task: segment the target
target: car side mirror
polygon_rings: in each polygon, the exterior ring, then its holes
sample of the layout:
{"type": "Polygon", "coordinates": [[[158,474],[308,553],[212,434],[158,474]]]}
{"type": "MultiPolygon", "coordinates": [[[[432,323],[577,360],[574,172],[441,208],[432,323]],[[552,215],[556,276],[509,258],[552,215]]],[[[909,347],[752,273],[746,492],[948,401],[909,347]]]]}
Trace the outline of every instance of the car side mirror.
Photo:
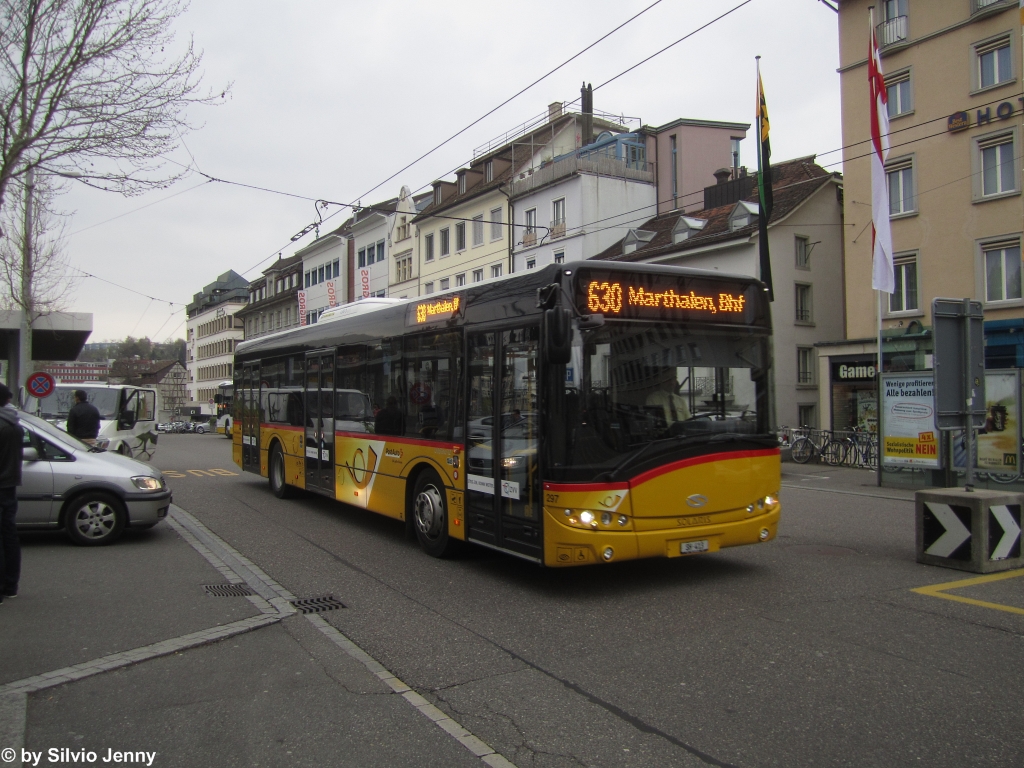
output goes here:
{"type": "Polygon", "coordinates": [[[136,422],[136,414],[130,411],[126,410],[121,412],[118,421],[118,430],[125,430],[133,428],[136,422]]]}
{"type": "Polygon", "coordinates": [[[40,460],[40,457],[36,448],[32,446],[25,446],[22,450],[22,455],[23,461],[36,462],[40,460]]]}

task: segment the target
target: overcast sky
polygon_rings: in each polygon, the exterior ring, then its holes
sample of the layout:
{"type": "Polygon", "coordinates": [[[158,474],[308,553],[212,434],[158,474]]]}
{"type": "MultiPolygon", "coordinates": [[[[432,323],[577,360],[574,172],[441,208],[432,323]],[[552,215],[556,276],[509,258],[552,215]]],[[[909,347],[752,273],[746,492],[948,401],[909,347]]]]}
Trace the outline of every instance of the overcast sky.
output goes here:
{"type": "MultiPolygon", "coordinates": [[[[172,158],[198,167],[214,177],[313,198],[369,203],[395,196],[403,184],[417,190],[470,160],[475,147],[542,113],[549,102],[574,100],[584,79],[596,86],[735,6],[743,0],[664,0],[603,42],[381,188],[367,195],[369,189],[647,6],[653,0],[519,0],[513,4],[466,0],[346,2],[197,1],[177,23],[180,37],[191,34],[204,54],[205,85],[218,89],[233,81],[231,97],[223,106],[198,109],[190,116],[199,127],[172,158]]],[[[94,313],[93,342],[133,335],[161,339],[184,336],[184,303],[218,275],[232,268],[252,280],[278,251],[287,256],[313,236],[292,245],[290,237],[316,218],[312,202],[191,177],[168,189],[129,199],[77,186],[60,203],[74,214],[68,226],[70,262],[76,268],[163,301],[156,301],[95,279],[76,280],[71,309],[94,313]]],[[[657,126],[680,117],[749,123],[753,118],[756,54],[760,57],[771,122],[773,161],[817,153],[821,164],[839,163],[841,138],[836,14],[817,0],[750,0],[747,5],[594,93],[594,109],[638,118],[657,126]]],[[[741,163],[757,165],[751,137],[743,145],[741,163]]],[[[340,224],[349,213],[341,211],[328,226],[340,224]]]]}

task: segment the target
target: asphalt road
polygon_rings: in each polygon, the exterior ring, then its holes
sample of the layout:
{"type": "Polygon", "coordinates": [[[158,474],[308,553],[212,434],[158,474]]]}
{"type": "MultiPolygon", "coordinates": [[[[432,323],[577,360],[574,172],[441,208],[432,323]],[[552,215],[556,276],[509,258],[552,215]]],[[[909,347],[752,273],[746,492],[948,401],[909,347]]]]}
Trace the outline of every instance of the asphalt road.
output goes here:
{"type": "MultiPolygon", "coordinates": [[[[1024,758],[1020,692],[1024,669],[1024,579],[1013,578],[959,590],[959,594],[1017,609],[1019,613],[959,603],[910,591],[916,587],[964,579],[966,574],[915,564],[913,503],[880,490],[823,476],[786,478],[779,539],[771,543],[685,558],[549,571],[491,551],[472,550],[450,561],[429,558],[403,536],[402,524],[315,496],[278,501],[261,478],[243,473],[231,462],[229,442],[216,436],[162,435],[155,462],[167,475],[178,505],[294,597],[335,596],[346,607],[319,615],[384,668],[516,766],[1021,766],[1024,758]]],[[[293,615],[259,629],[29,694],[24,746],[37,751],[52,747],[157,750],[159,765],[482,765],[477,757],[390,689],[304,617],[293,615]]],[[[29,537],[23,595],[0,606],[0,683],[259,615],[258,599],[207,597],[201,587],[225,579],[177,529],[163,524],[103,550],[80,550],[54,534],[29,537]]]]}

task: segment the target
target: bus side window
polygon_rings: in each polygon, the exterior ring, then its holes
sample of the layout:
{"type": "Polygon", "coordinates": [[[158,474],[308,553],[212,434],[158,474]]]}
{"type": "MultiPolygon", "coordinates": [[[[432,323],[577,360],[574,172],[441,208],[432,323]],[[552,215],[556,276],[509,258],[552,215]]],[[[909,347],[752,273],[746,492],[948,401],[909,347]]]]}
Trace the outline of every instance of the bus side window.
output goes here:
{"type": "Polygon", "coordinates": [[[124,404],[118,415],[120,418],[120,414],[127,412],[137,416],[139,408],[138,395],[140,390],[127,391],[129,390],[123,390],[124,404]]]}

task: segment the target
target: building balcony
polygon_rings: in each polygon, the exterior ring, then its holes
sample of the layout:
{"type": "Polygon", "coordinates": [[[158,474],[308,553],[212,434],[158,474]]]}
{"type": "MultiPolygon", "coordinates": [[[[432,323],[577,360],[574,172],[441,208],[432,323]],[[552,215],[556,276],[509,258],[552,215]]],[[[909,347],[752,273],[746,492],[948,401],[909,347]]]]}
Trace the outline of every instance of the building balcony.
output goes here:
{"type": "Polygon", "coordinates": [[[537,231],[526,231],[523,236],[523,247],[533,247],[537,242],[537,231]]]}
{"type": "MultiPolygon", "coordinates": [[[[876,28],[878,43],[881,48],[904,42],[908,39],[908,17],[904,16],[898,16],[878,24],[876,28]]],[[[985,0],[977,0],[982,3],[985,0]]]]}
{"type": "Polygon", "coordinates": [[[592,156],[583,158],[573,155],[535,169],[518,174],[513,180],[511,186],[513,197],[519,196],[564,178],[581,173],[587,173],[654,184],[655,179],[654,163],[645,162],[629,162],[612,157],[602,156],[592,156]]]}
{"type": "Polygon", "coordinates": [[[566,225],[564,219],[556,222],[555,221],[551,222],[550,231],[550,238],[555,239],[564,237],[566,233],[566,225]]]}
{"type": "Polygon", "coordinates": [[[1017,5],[1016,1],[1011,2],[1010,0],[971,0],[971,14],[973,15],[988,9],[994,6],[1001,6],[1012,7],[1017,5]]]}

